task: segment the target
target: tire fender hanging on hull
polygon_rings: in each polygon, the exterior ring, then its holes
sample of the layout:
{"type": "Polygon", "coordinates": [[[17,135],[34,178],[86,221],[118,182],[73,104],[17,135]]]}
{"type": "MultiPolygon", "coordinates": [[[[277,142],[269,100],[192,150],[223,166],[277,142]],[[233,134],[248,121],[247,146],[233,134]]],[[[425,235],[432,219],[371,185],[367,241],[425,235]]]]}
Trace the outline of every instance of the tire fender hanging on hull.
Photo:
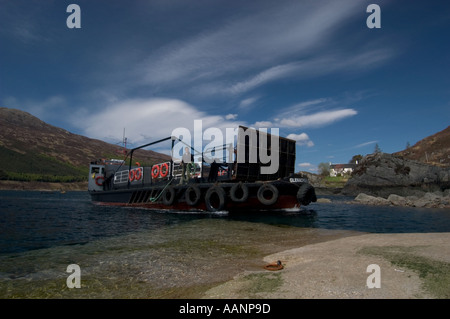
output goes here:
{"type": "Polygon", "coordinates": [[[299,188],[299,189],[297,193],[297,199],[299,203],[306,206],[313,202],[317,201],[314,188],[309,184],[302,184],[299,188]]]}
{"type": "Polygon", "coordinates": [[[261,185],[257,192],[257,197],[260,202],[265,205],[271,205],[275,204],[278,199],[279,193],[278,189],[273,185],[271,184],[264,184],[262,185],[261,185]]]}
{"type": "Polygon", "coordinates": [[[176,196],[176,192],[173,186],[169,186],[169,187],[165,189],[162,195],[162,201],[164,205],[168,205],[169,206],[174,204],[176,196]]]}
{"type": "Polygon", "coordinates": [[[185,199],[186,203],[190,206],[195,206],[200,202],[201,198],[201,191],[199,187],[195,185],[192,185],[188,187],[185,192],[185,199]]]}
{"type": "Polygon", "coordinates": [[[226,205],[226,195],[225,191],[222,187],[218,186],[211,186],[207,191],[205,195],[205,203],[207,210],[213,212],[220,211],[224,209],[226,205]]]}
{"type": "Polygon", "coordinates": [[[249,194],[249,190],[247,185],[241,182],[239,182],[231,187],[230,192],[230,197],[233,202],[242,203],[247,201],[249,194]]]}

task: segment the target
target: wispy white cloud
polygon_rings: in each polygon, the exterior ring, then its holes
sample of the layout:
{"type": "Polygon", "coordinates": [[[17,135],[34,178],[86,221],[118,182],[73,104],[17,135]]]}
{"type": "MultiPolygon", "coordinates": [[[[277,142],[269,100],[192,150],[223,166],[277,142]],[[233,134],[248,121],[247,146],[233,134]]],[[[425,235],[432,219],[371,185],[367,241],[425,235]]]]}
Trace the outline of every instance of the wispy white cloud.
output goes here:
{"type": "Polygon", "coordinates": [[[287,107],[277,110],[277,116],[275,120],[279,121],[284,118],[290,118],[294,116],[304,115],[321,111],[322,110],[326,110],[336,106],[337,104],[333,99],[327,98],[319,98],[311,100],[303,101],[287,107]]]}
{"type": "Polygon", "coordinates": [[[294,133],[287,135],[287,138],[291,139],[296,141],[298,145],[303,146],[303,145],[306,146],[310,147],[314,146],[314,143],[310,140],[309,136],[305,133],[297,134],[292,134],[294,133]]]}
{"type": "Polygon", "coordinates": [[[391,56],[389,49],[374,51],[368,48],[345,50],[331,54],[326,48],[328,42],[336,43],[334,37],[342,25],[355,17],[355,12],[362,7],[355,1],[351,0],[339,1],[323,0],[314,2],[292,1],[280,1],[275,5],[260,5],[257,10],[248,10],[249,14],[231,16],[226,23],[198,34],[192,34],[155,50],[136,69],[136,80],[161,90],[179,87],[197,94],[240,94],[277,80],[293,77],[302,77],[317,76],[350,68],[361,70],[361,66],[369,66],[387,59],[391,56]]]}
{"type": "MultiPolygon", "coordinates": [[[[151,99],[135,99],[120,101],[109,105],[96,112],[85,110],[73,115],[72,124],[79,128],[88,136],[110,141],[119,140],[125,127],[127,135],[130,142],[138,144],[153,139],[169,136],[175,128],[184,127],[193,132],[194,120],[202,120],[203,128],[214,127],[218,128],[225,132],[227,128],[235,128],[239,125],[261,128],[283,127],[288,130],[295,130],[299,128],[325,126],[348,117],[356,115],[356,111],[352,109],[347,109],[323,111],[305,115],[273,120],[263,120],[250,124],[243,121],[237,121],[237,114],[229,114],[224,116],[208,113],[200,110],[196,107],[178,99],[155,98],[151,99]]],[[[294,133],[287,134],[287,138],[295,140],[299,146],[313,147],[314,143],[306,132],[298,134],[294,133]]],[[[311,105],[316,103],[306,101],[303,105],[311,105]]]]}
{"type": "Polygon", "coordinates": [[[239,114],[227,114],[225,117],[226,120],[233,120],[237,119],[238,115],[239,114]]]}
{"type": "Polygon", "coordinates": [[[377,143],[379,141],[373,140],[375,141],[371,141],[359,144],[353,147],[354,148],[360,148],[370,145],[377,143]]]}
{"type": "Polygon", "coordinates": [[[251,125],[251,127],[258,128],[269,128],[274,126],[274,124],[270,121],[259,121],[255,122],[255,123],[251,125]]]}
{"type": "Polygon", "coordinates": [[[38,34],[37,34],[32,30],[34,29],[31,25],[27,24],[29,25],[19,25],[14,28],[13,31],[14,36],[18,39],[24,43],[36,42],[44,40],[44,38],[38,34]]]}
{"type": "Polygon", "coordinates": [[[41,3],[34,3],[32,4],[24,2],[16,4],[10,1],[2,1],[0,4],[1,9],[0,12],[0,21],[2,21],[2,26],[0,29],[0,35],[4,36],[11,39],[15,42],[26,46],[50,41],[50,33],[44,31],[43,25],[44,25],[46,5],[42,5],[41,3]]]}
{"type": "Polygon", "coordinates": [[[304,163],[299,163],[298,166],[301,170],[305,170],[311,172],[316,173],[318,170],[317,166],[311,163],[307,162],[302,162],[304,163]]]}
{"type": "Polygon", "coordinates": [[[283,118],[279,120],[279,124],[285,127],[305,128],[308,127],[318,127],[327,125],[343,119],[349,117],[356,115],[357,111],[353,109],[339,109],[337,110],[323,111],[312,114],[297,116],[293,116],[289,118],[283,118]]]}
{"type": "Polygon", "coordinates": [[[248,108],[249,107],[253,105],[258,101],[259,97],[259,96],[257,97],[253,97],[247,98],[243,100],[239,103],[239,107],[242,109],[248,108]]]}
{"type": "Polygon", "coordinates": [[[245,123],[231,120],[219,115],[209,114],[183,101],[176,99],[155,98],[153,99],[134,99],[121,101],[110,105],[96,112],[89,112],[89,110],[84,110],[82,117],[80,112],[72,118],[73,125],[80,128],[89,137],[112,141],[120,139],[125,127],[127,137],[130,142],[134,144],[138,144],[165,137],[170,136],[175,128],[186,128],[194,135],[194,120],[202,120],[203,129],[211,127],[220,128],[224,133],[226,128],[234,128],[241,124],[245,125],[245,123]]]}
{"type": "Polygon", "coordinates": [[[269,82],[273,81],[290,76],[299,69],[299,63],[288,63],[287,64],[275,66],[261,72],[255,76],[248,80],[237,83],[232,86],[229,90],[232,94],[237,94],[246,92],[256,87],[260,86],[269,82]]]}
{"type": "Polygon", "coordinates": [[[314,106],[325,103],[326,102],[330,99],[327,98],[317,98],[319,99],[310,100],[306,101],[296,104],[289,109],[291,110],[296,109],[294,110],[305,109],[303,108],[314,106]]]}
{"type": "Polygon", "coordinates": [[[395,50],[388,48],[379,48],[375,49],[368,48],[349,53],[341,54],[337,53],[326,55],[318,53],[317,56],[306,58],[300,61],[295,61],[270,67],[247,79],[236,83],[224,91],[234,94],[239,94],[244,93],[266,84],[283,79],[293,78],[300,79],[313,78],[328,74],[332,74],[338,72],[343,72],[348,73],[355,72],[359,73],[378,66],[391,58],[395,55],[395,50]]]}
{"type": "Polygon", "coordinates": [[[299,163],[298,166],[301,167],[309,167],[314,166],[312,164],[308,162],[303,162],[305,163],[299,163]]]}

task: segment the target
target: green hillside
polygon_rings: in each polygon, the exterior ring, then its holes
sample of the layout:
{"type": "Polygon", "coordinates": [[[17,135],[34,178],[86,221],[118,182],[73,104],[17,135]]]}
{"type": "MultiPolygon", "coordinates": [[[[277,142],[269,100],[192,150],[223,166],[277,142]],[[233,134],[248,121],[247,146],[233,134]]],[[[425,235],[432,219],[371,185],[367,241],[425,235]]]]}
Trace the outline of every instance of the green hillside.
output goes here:
{"type": "Polygon", "coordinates": [[[79,168],[67,163],[59,161],[49,156],[32,152],[28,152],[23,154],[0,146],[0,158],[2,164],[0,170],[0,180],[32,181],[59,182],[70,182],[83,181],[87,180],[88,168],[79,168]]]}
{"type": "MultiPolygon", "coordinates": [[[[71,133],[63,129],[48,124],[26,112],[19,110],[0,107],[0,180],[19,181],[29,182],[33,181],[44,182],[80,182],[87,181],[89,162],[103,158],[123,158],[123,150],[120,146],[111,144],[98,140],[71,133]]],[[[148,150],[138,150],[133,157],[134,161],[138,161],[142,164],[152,164],[168,160],[169,156],[148,150]]]]}

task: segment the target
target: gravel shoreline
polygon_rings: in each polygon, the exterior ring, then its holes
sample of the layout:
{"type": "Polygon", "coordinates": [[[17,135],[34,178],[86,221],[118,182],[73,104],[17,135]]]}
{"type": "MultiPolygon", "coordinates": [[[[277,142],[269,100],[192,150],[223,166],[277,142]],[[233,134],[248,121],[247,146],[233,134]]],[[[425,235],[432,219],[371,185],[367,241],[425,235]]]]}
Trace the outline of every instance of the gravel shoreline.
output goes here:
{"type": "Polygon", "coordinates": [[[302,299],[344,299],[348,298],[365,299],[409,299],[450,298],[450,278],[450,233],[410,233],[408,234],[367,234],[342,238],[292,249],[266,256],[263,261],[270,263],[281,260],[285,268],[279,271],[248,271],[235,276],[234,279],[207,291],[203,298],[235,298],[302,299]],[[372,273],[367,271],[368,266],[374,264],[380,266],[380,288],[367,288],[367,282],[372,273]]]}

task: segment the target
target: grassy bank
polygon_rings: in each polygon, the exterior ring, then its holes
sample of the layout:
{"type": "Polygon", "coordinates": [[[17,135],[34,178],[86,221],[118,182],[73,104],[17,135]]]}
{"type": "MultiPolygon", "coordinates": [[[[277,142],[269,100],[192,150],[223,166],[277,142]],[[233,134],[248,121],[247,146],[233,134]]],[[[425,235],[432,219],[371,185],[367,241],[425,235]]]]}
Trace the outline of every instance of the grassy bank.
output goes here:
{"type": "Polygon", "coordinates": [[[322,178],[322,180],[321,184],[325,185],[324,186],[324,187],[333,188],[343,188],[344,186],[347,182],[349,178],[348,177],[340,176],[333,177],[329,176],[326,176],[322,178]]]}
{"type": "Polygon", "coordinates": [[[0,190],[13,190],[36,191],[87,191],[88,183],[86,182],[72,182],[68,183],[60,182],[50,182],[28,181],[18,181],[4,180],[0,180],[0,190]]]}
{"type": "Polygon", "coordinates": [[[417,273],[423,281],[423,287],[430,293],[437,298],[441,298],[446,299],[450,298],[450,264],[445,262],[417,255],[417,250],[424,247],[423,246],[413,247],[389,246],[387,247],[366,247],[360,250],[360,253],[382,257],[388,260],[391,264],[400,268],[407,268],[417,273]]]}

